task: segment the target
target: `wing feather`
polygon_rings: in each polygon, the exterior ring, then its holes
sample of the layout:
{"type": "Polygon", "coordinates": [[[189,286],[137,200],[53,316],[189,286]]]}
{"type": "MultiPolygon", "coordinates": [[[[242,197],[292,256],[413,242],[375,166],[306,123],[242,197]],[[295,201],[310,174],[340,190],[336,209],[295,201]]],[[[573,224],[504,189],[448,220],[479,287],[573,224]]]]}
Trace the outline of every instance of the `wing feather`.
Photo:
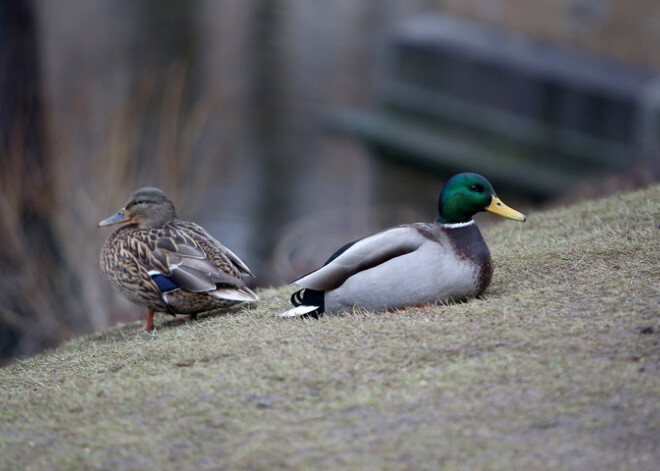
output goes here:
{"type": "Polygon", "coordinates": [[[159,238],[155,244],[156,248],[151,252],[150,263],[152,268],[168,278],[173,283],[184,290],[192,292],[210,292],[216,290],[219,284],[234,288],[245,287],[238,268],[232,264],[228,257],[222,252],[218,251],[213,253],[213,258],[209,257],[203,247],[199,245],[193,237],[172,231],[159,238]]]}
{"type": "Polygon", "coordinates": [[[220,254],[232,264],[240,272],[254,277],[254,275],[243,261],[233,252],[212,236],[202,227],[192,222],[180,222],[184,224],[186,229],[191,235],[205,250],[220,254]]]}
{"type": "Polygon", "coordinates": [[[372,235],[357,241],[338,254],[335,258],[331,258],[327,264],[315,271],[293,282],[301,287],[324,291],[332,290],[342,285],[348,278],[356,273],[375,267],[391,259],[414,251],[422,245],[426,239],[413,226],[401,226],[372,235]]]}

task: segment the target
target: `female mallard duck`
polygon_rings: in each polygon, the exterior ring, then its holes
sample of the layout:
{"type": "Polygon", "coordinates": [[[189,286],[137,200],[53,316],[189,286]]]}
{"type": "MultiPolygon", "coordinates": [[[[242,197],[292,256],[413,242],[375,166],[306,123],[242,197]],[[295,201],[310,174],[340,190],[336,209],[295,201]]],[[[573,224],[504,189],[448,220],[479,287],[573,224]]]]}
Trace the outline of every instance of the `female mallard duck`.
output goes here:
{"type": "Polygon", "coordinates": [[[225,308],[241,302],[258,301],[258,296],[245,285],[242,274],[253,276],[247,266],[233,253],[195,223],[182,221],[177,218],[174,205],[164,193],[157,188],[147,187],[136,190],[124,207],[112,216],[100,222],[99,226],[127,223],[111,233],[104,242],[100,255],[100,264],[105,277],[115,285],[123,295],[133,302],[144,305],[148,308],[146,324],[142,330],[154,330],[154,312],[165,312],[172,315],[187,314],[194,320],[198,313],[220,308],[225,308]]]}
{"type": "Polygon", "coordinates": [[[321,268],[293,282],[303,288],[290,296],[294,307],[279,316],[291,317],[309,314],[315,316],[320,313],[349,311],[354,307],[362,307],[374,312],[451,300],[459,300],[480,295],[490,283],[493,271],[489,249],[471,216],[481,211],[489,211],[507,218],[524,222],[527,217],[505,205],[496,195],[492,186],[484,177],[473,173],[463,173],[450,178],[439,196],[437,220],[433,223],[418,223],[399,226],[347,244],[340,248],[321,268]]]}

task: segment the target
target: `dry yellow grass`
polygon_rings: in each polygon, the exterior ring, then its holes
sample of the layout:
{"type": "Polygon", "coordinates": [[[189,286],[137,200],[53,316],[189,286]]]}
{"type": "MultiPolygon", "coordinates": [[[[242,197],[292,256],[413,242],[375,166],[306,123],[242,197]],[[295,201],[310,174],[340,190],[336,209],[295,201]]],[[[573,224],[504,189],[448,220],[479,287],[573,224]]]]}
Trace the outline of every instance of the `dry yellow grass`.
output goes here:
{"type": "Polygon", "coordinates": [[[363,312],[314,320],[279,320],[273,316],[287,306],[287,287],[261,291],[263,303],[225,315],[208,315],[195,323],[167,326],[152,333],[136,334],[136,324],[72,340],[56,349],[0,369],[0,469],[503,469],[606,469],[655,470],[660,458],[660,232],[660,186],[532,215],[526,224],[502,223],[484,230],[496,263],[495,279],[484,298],[464,303],[378,314],[363,312]]]}

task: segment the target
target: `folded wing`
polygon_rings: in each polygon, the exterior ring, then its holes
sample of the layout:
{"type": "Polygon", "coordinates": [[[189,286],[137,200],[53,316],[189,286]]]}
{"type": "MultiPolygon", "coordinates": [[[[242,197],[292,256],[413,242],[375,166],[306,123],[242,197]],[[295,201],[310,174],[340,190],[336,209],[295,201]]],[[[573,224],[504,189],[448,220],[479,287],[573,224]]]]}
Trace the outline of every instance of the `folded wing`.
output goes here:
{"type": "Polygon", "coordinates": [[[391,259],[415,251],[424,243],[425,239],[413,226],[402,226],[381,232],[359,240],[352,244],[347,244],[340,253],[335,254],[323,267],[293,282],[302,287],[322,291],[332,290],[340,286],[351,276],[357,273],[374,267],[384,263],[391,259]]]}
{"type": "Polygon", "coordinates": [[[215,258],[222,257],[226,263],[221,264],[220,267],[213,263],[202,248],[191,237],[178,233],[159,238],[156,242],[155,249],[151,252],[150,261],[151,268],[150,274],[154,280],[156,275],[164,276],[171,284],[167,285],[160,277],[159,287],[175,285],[176,289],[181,289],[192,292],[209,292],[217,290],[219,285],[228,288],[243,288],[244,284],[238,268],[225,256],[215,254],[215,258]]]}

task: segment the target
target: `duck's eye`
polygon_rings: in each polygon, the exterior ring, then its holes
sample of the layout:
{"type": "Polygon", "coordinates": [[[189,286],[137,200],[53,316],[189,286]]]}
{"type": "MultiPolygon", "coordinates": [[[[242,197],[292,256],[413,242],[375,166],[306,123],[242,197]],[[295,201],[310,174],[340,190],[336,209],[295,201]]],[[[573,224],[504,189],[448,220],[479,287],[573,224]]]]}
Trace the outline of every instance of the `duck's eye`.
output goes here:
{"type": "Polygon", "coordinates": [[[143,199],[139,199],[141,200],[137,200],[136,203],[136,204],[140,205],[138,204],[144,204],[145,202],[145,200],[143,199]]]}
{"type": "Polygon", "coordinates": [[[481,192],[483,191],[483,187],[482,186],[477,184],[474,184],[469,187],[470,191],[477,192],[481,192]]]}

